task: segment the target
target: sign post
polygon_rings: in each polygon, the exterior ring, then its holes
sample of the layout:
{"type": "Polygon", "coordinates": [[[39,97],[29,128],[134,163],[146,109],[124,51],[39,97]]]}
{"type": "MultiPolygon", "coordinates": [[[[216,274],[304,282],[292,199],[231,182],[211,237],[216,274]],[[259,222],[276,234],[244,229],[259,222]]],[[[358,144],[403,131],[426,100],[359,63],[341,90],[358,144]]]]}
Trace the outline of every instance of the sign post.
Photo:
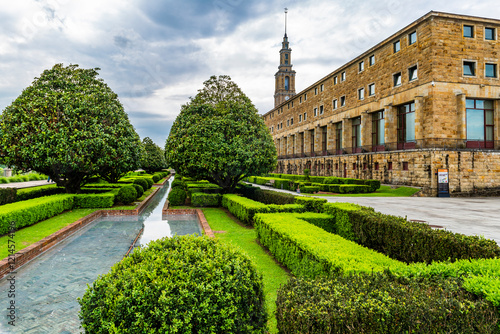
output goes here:
{"type": "Polygon", "coordinates": [[[438,197],[450,197],[449,190],[449,173],[448,169],[438,169],[438,197]]]}

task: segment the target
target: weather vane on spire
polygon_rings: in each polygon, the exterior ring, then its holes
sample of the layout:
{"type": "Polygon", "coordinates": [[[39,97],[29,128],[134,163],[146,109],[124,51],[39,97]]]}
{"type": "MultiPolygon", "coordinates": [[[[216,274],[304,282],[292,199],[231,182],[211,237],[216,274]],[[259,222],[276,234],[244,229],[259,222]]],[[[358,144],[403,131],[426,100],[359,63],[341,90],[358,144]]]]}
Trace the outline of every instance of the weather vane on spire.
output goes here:
{"type": "Polygon", "coordinates": [[[287,18],[288,8],[284,8],[285,16],[285,34],[286,36],[287,28],[287,18]]]}

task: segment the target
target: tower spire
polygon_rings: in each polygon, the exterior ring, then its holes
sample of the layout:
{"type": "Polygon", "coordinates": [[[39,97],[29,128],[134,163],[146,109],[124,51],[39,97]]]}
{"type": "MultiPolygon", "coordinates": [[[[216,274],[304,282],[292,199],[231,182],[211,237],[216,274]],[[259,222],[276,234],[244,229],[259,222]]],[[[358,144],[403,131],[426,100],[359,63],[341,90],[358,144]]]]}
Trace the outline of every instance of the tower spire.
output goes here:
{"type": "Polygon", "coordinates": [[[285,18],[285,37],[287,34],[287,18],[288,8],[284,8],[285,18]]]}

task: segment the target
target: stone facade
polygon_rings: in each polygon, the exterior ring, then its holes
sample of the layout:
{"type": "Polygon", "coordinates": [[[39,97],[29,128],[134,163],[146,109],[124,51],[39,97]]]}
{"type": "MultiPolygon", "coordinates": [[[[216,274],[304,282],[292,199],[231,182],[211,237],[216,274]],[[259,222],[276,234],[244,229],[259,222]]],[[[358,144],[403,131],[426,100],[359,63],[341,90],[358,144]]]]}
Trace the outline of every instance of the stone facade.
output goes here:
{"type": "Polygon", "coordinates": [[[278,172],[301,173],[307,164],[311,166],[313,174],[381,179],[384,183],[404,184],[423,187],[425,195],[435,195],[437,191],[437,168],[448,168],[450,173],[450,193],[469,192],[484,188],[500,186],[500,123],[499,38],[500,20],[490,19],[434,12],[430,12],[359,56],[266,113],[263,117],[274,138],[279,157],[278,172]]]}

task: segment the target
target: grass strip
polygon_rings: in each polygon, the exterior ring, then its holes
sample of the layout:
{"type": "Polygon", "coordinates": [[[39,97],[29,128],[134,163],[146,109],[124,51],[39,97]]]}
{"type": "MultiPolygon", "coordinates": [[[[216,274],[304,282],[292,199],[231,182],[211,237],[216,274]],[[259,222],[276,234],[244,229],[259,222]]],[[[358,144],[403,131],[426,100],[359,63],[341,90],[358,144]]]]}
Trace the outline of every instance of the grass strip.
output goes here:
{"type": "Polygon", "coordinates": [[[420,191],[420,189],[411,187],[404,187],[404,186],[396,188],[391,188],[391,186],[381,186],[378,190],[372,193],[347,194],[315,194],[311,196],[317,196],[340,197],[409,197],[420,191]]]}
{"type": "Polygon", "coordinates": [[[224,233],[216,233],[216,237],[225,242],[231,243],[241,248],[254,262],[258,270],[263,276],[265,298],[269,317],[268,322],[269,333],[277,333],[277,327],[275,315],[277,291],[281,284],[285,284],[288,280],[288,275],[286,271],[277,264],[272,256],[267,253],[257,242],[255,230],[238,224],[226,214],[224,210],[220,208],[206,208],[202,210],[208,222],[213,231],[224,231],[224,233]]]}
{"type": "MultiPolygon", "coordinates": [[[[35,243],[67,226],[99,209],[74,209],[63,213],[30,226],[21,229],[15,232],[14,240],[17,252],[35,243]]],[[[0,259],[3,259],[8,256],[8,244],[9,236],[5,235],[0,238],[0,259]]]]}

